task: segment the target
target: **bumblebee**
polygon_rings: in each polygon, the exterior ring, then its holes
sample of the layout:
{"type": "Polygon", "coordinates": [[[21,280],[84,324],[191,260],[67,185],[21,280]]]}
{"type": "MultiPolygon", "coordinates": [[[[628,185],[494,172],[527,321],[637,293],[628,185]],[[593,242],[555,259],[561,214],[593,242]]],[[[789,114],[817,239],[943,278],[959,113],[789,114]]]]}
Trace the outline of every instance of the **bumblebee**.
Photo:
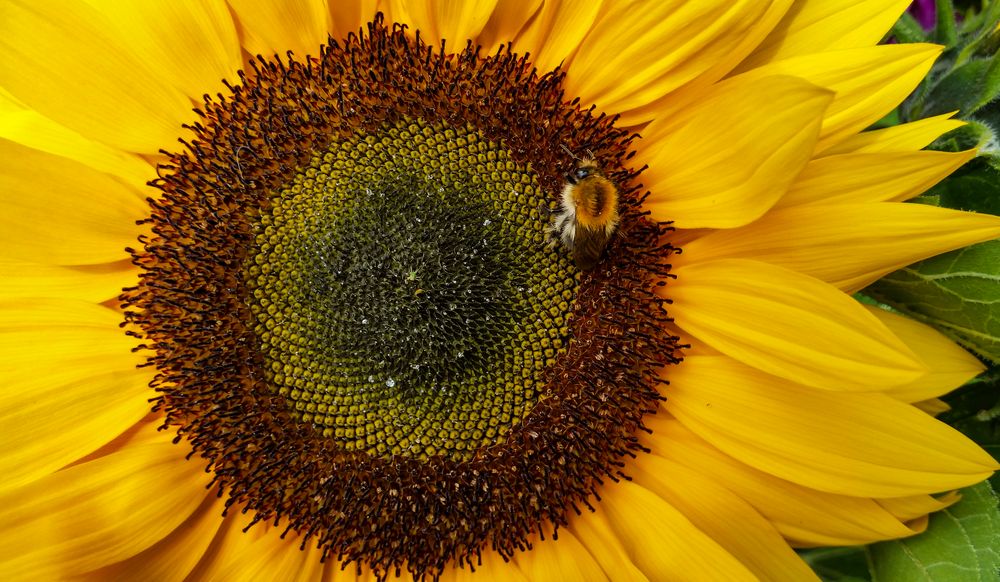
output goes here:
{"type": "Polygon", "coordinates": [[[579,161],[575,170],[566,176],[566,183],[562,192],[560,208],[553,213],[552,223],[549,230],[553,243],[560,242],[570,251],[578,268],[582,270],[590,270],[596,266],[619,223],[618,203],[620,192],[591,157],[579,161]]]}

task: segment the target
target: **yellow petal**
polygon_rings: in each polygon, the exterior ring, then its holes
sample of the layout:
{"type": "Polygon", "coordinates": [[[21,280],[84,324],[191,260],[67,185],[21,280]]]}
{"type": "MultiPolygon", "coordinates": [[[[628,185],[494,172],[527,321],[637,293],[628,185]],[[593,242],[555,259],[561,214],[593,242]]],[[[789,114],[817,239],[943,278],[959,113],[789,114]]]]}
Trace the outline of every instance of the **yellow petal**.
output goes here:
{"type": "Polygon", "coordinates": [[[802,559],[795,553],[770,522],[739,497],[718,482],[675,462],[653,455],[642,455],[631,465],[637,483],[659,496],[686,516],[695,525],[723,547],[762,580],[799,582],[819,579],[802,559]]]}
{"type": "MultiPolygon", "coordinates": [[[[337,0],[328,2],[330,11],[330,34],[336,40],[344,38],[350,33],[355,33],[367,23],[372,21],[379,8],[380,0],[337,0]]],[[[386,22],[392,22],[390,15],[386,14],[386,22]]]]}
{"type": "Polygon", "coordinates": [[[955,114],[954,112],[877,130],[868,131],[852,136],[824,151],[824,155],[851,153],[910,152],[924,148],[945,133],[965,125],[965,122],[957,119],[949,119],[955,114]]]}
{"type": "Polygon", "coordinates": [[[826,112],[819,142],[815,151],[821,152],[858,132],[884,116],[902,101],[922,80],[941,51],[941,47],[925,44],[895,44],[856,49],[839,50],[794,57],[769,63],[733,78],[745,77],[753,79],[774,75],[795,76],[835,92],[836,96],[826,112]]]}
{"type": "Polygon", "coordinates": [[[276,54],[283,58],[290,49],[300,59],[306,56],[318,56],[320,46],[326,43],[330,29],[329,22],[330,15],[327,3],[323,0],[227,0],[236,17],[245,49],[253,55],[261,55],[268,58],[276,54]]]}
{"type": "Polygon", "coordinates": [[[126,258],[124,247],[134,242],[139,231],[135,222],[149,212],[146,204],[129,188],[110,176],[95,171],[79,163],[0,140],[0,199],[6,211],[0,216],[0,245],[5,259],[48,264],[80,265],[116,262],[126,258]]]}
{"type": "MultiPolygon", "coordinates": [[[[766,12],[769,3],[754,1],[734,1],[706,0],[698,2],[685,2],[681,0],[662,0],[638,4],[615,2],[605,4],[601,15],[573,58],[566,81],[567,94],[580,97],[584,103],[595,103],[604,111],[621,112],[648,104],[690,82],[716,67],[730,55],[735,41],[754,28],[755,24],[766,12]]],[[[716,79],[727,71],[715,73],[716,79]]]]}
{"type": "Polygon", "coordinates": [[[160,541],[143,551],[125,560],[87,574],[83,580],[103,581],[112,580],[147,580],[161,582],[181,582],[187,578],[217,535],[223,523],[222,513],[225,500],[209,494],[196,511],[184,522],[160,541]]]}
{"type": "Polygon", "coordinates": [[[281,580],[297,581],[304,579],[301,575],[306,568],[312,569],[320,560],[319,552],[309,545],[305,551],[299,549],[301,541],[294,534],[283,538],[274,530],[262,536],[253,543],[245,545],[240,552],[231,556],[228,566],[210,579],[219,582],[267,582],[281,580]]]}
{"type": "Polygon", "coordinates": [[[536,581],[565,579],[584,581],[603,582],[609,578],[590,554],[586,547],[569,531],[560,527],[557,540],[549,532],[542,541],[537,535],[528,540],[532,547],[530,551],[519,552],[514,555],[514,562],[527,580],[536,581]]]}
{"type": "Polygon", "coordinates": [[[892,388],[886,394],[902,401],[914,403],[943,395],[961,386],[986,369],[981,362],[958,345],[933,328],[909,318],[872,306],[865,307],[908,346],[927,366],[930,372],[916,381],[892,388]]]}
{"type": "Polygon", "coordinates": [[[493,12],[498,0],[472,0],[460,2],[441,2],[434,0],[419,0],[413,1],[389,0],[389,7],[394,20],[409,25],[412,34],[419,30],[421,38],[431,46],[440,47],[442,39],[446,41],[446,50],[450,52],[459,52],[465,48],[468,40],[477,39],[493,12]]]}
{"type": "Polygon", "coordinates": [[[631,560],[621,542],[616,535],[608,522],[604,512],[587,512],[571,521],[571,530],[599,564],[610,579],[627,581],[646,582],[648,579],[631,560]]]}
{"type": "Polygon", "coordinates": [[[832,98],[828,92],[789,76],[746,81],[741,79],[720,83],[695,107],[655,121],[646,129],[640,159],[650,167],[643,176],[653,193],[645,206],[660,220],[673,220],[678,228],[732,228],[756,220],[774,204],[809,160],[824,111],[832,98]]]}
{"type": "Polygon", "coordinates": [[[18,298],[43,297],[70,299],[98,303],[116,298],[124,287],[135,284],[138,271],[131,263],[124,261],[114,264],[85,267],[65,267],[8,261],[0,259],[0,301],[18,298]]]}
{"type": "Polygon", "coordinates": [[[676,280],[667,287],[677,325],[692,335],[723,353],[758,369],[810,386],[839,391],[880,389],[913,381],[926,371],[909,349],[872,315],[850,297],[821,281],[781,267],[744,259],[724,259],[675,266],[676,280]]]}
{"type": "Polygon", "coordinates": [[[751,258],[788,268],[820,279],[848,292],[857,291],[883,275],[919,260],[974,243],[1000,236],[1000,217],[916,204],[878,203],[874,204],[833,204],[797,206],[773,211],[760,220],[741,229],[715,232],[690,243],[683,249],[686,255],[699,261],[725,257],[751,258]]]}
{"type": "MultiPolygon", "coordinates": [[[[930,415],[935,417],[952,409],[951,407],[941,399],[934,398],[915,402],[911,404],[918,409],[930,415]]],[[[896,397],[893,393],[887,392],[888,395],[896,397]]],[[[898,399],[906,401],[905,399],[897,397],[898,399]]]]}
{"type": "Polygon", "coordinates": [[[764,10],[760,15],[748,21],[743,21],[744,27],[738,32],[733,31],[723,44],[726,48],[725,53],[717,54],[714,62],[694,79],[675,92],[668,94],[627,110],[614,110],[615,114],[619,115],[617,125],[639,127],[658,117],[669,117],[676,110],[687,107],[691,102],[695,102],[714,83],[727,74],[757,46],[774,28],[794,3],[794,0],[771,0],[760,5],[764,10]]]}
{"type": "Polygon", "coordinates": [[[5,354],[0,373],[5,389],[0,394],[0,422],[4,454],[0,459],[0,470],[5,475],[1,489],[8,490],[29,483],[89,454],[127,430],[149,413],[149,371],[135,368],[143,359],[129,351],[136,343],[117,328],[122,316],[106,308],[82,302],[51,300],[0,303],[4,318],[0,323],[0,346],[5,354]]]}
{"type": "Polygon", "coordinates": [[[512,48],[519,53],[530,53],[532,60],[541,72],[549,71],[562,64],[566,64],[581,45],[584,38],[591,29],[603,4],[589,0],[557,0],[544,2],[542,8],[515,40],[512,48]]]}
{"type": "MultiPolygon", "coordinates": [[[[491,16],[476,39],[477,43],[483,47],[484,53],[491,54],[500,46],[504,45],[518,37],[523,29],[531,22],[536,22],[540,17],[540,12],[542,5],[542,0],[498,0],[491,16]]],[[[515,52],[530,52],[536,67],[539,67],[535,50],[528,50],[516,44],[515,52]]],[[[554,12],[560,3],[556,2],[554,7],[549,8],[549,13],[554,12]]],[[[549,70],[540,68],[542,72],[549,70]]],[[[599,7],[595,5],[594,11],[599,7]]]]}
{"type": "Polygon", "coordinates": [[[643,436],[643,441],[658,456],[671,459],[721,483],[752,505],[787,538],[807,545],[854,545],[901,537],[915,533],[871,499],[832,494],[799,485],[753,468],[723,453],[687,429],[678,421],[664,414],[646,419],[646,425],[652,430],[652,434],[643,436]]]}
{"type": "Polygon", "coordinates": [[[689,358],[672,370],[665,408],[691,430],[726,453],[761,470],[809,487],[843,495],[890,497],[930,493],[970,485],[989,477],[999,464],[967,437],[920,411],[883,394],[816,391],[764,373],[722,356],[689,358]]]}
{"type": "Polygon", "coordinates": [[[204,473],[201,461],[185,461],[186,449],[164,440],[159,443],[132,447],[52,474],[34,484],[0,496],[0,517],[5,525],[0,531],[0,569],[8,578],[42,580],[67,579],[134,556],[169,535],[193,513],[210,493],[205,490],[210,477],[204,473]]]}
{"type": "Polygon", "coordinates": [[[948,152],[926,151],[879,153],[861,153],[834,155],[813,160],[808,163],[776,207],[783,207],[811,203],[826,203],[903,201],[918,195],[934,185],[975,156],[975,150],[954,153],[948,152]]]}
{"type": "Polygon", "coordinates": [[[922,495],[894,498],[876,499],[879,504],[902,521],[909,521],[946,508],[959,500],[961,496],[954,492],[936,498],[929,495],[922,495]]]}
{"type": "Polygon", "coordinates": [[[506,562],[498,553],[487,550],[482,553],[482,564],[476,564],[474,573],[467,564],[464,568],[446,568],[441,577],[441,582],[479,582],[486,581],[509,582],[531,582],[521,572],[513,562],[506,562]]]}
{"type": "Polygon", "coordinates": [[[224,517],[219,516],[218,530],[208,547],[203,552],[201,558],[185,580],[204,580],[208,581],[220,579],[223,572],[229,568],[234,557],[242,554],[245,548],[251,546],[264,537],[270,535],[278,538],[279,531],[275,533],[269,523],[259,524],[250,527],[246,532],[242,531],[251,523],[251,514],[243,514],[237,511],[231,511],[224,517]]]}
{"type": "Polygon", "coordinates": [[[168,82],[195,101],[201,101],[204,94],[212,94],[223,88],[221,80],[225,78],[233,79],[241,66],[240,44],[232,17],[224,0],[173,0],[169,2],[119,2],[98,0],[91,2],[100,12],[109,25],[107,30],[119,45],[127,48],[131,56],[143,62],[152,64],[158,77],[168,82]]]}
{"type": "Polygon", "coordinates": [[[181,124],[193,117],[191,100],[159,73],[160,63],[144,61],[132,52],[127,42],[114,34],[107,18],[86,3],[45,3],[12,1],[4,3],[4,33],[0,37],[0,85],[29,107],[84,136],[127,151],[153,154],[166,144],[174,143],[181,130],[181,124]]]}
{"type": "Polygon", "coordinates": [[[25,108],[8,93],[0,88],[0,139],[5,139],[35,149],[82,163],[96,170],[123,178],[127,183],[140,186],[156,176],[154,167],[140,157],[88,139],[31,109],[25,108]]]}
{"type": "Polygon", "coordinates": [[[797,2],[777,27],[740,66],[738,71],[745,71],[769,62],[796,56],[839,49],[864,47],[876,44],[889,30],[909,4],[911,0],[833,0],[797,2]]]}
{"type": "Polygon", "coordinates": [[[686,517],[654,493],[634,483],[623,481],[610,484],[601,491],[602,499],[597,510],[607,512],[607,519],[634,562],[649,580],[757,580],[749,570],[708,535],[699,529],[686,517]]]}

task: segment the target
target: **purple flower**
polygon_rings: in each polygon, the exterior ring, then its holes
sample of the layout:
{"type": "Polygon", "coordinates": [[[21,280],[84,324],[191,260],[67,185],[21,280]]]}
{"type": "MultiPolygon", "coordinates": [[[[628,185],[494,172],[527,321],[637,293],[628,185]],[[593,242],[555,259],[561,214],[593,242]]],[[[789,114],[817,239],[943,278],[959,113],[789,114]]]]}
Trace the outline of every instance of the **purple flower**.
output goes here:
{"type": "Polygon", "coordinates": [[[916,19],[923,29],[928,30],[934,28],[936,20],[936,9],[934,0],[914,0],[908,9],[909,13],[916,19]]]}

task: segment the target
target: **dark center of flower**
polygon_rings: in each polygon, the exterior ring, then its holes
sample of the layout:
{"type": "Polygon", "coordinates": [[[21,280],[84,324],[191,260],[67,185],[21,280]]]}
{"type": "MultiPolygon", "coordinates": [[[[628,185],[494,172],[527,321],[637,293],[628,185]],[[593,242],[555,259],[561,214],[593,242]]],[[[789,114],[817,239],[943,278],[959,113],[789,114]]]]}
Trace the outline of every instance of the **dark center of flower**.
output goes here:
{"type": "Polygon", "coordinates": [[[449,129],[405,120],[374,135],[353,135],[319,153],[271,198],[270,210],[261,216],[248,275],[256,327],[271,387],[286,398],[300,420],[309,422],[348,451],[365,451],[377,455],[470,457],[480,448],[494,443],[528,412],[544,389],[543,371],[563,352],[568,333],[566,315],[576,290],[571,260],[545,243],[545,219],[538,210],[547,200],[531,170],[510,160],[510,153],[471,128],[449,129]]]}
{"type": "Polygon", "coordinates": [[[650,221],[642,210],[638,172],[626,168],[632,135],[614,127],[613,120],[564,100],[559,70],[540,76],[506,46],[487,58],[471,45],[456,55],[436,50],[398,26],[387,28],[378,16],[365,33],[325,46],[319,59],[258,60],[227,95],[205,101],[192,139],[163,166],[142,247],[131,252],[143,272],[138,285],[123,295],[130,332],[140,338],[155,369],[156,407],[206,461],[230,506],[251,512],[256,521],[280,522],[332,558],[364,564],[381,579],[405,568],[417,578],[437,578],[449,563],[472,568],[486,549],[506,557],[528,548],[527,538],[546,524],[566,525],[568,513],[590,505],[602,483],[623,476],[624,459],[642,450],[635,435],[659,403],[660,368],[676,360],[676,339],[667,332],[665,304],[653,288],[669,277],[667,226],[650,221]],[[565,247],[549,245],[546,233],[567,174],[578,164],[566,151],[593,152],[602,177],[618,194],[618,225],[590,271],[579,273],[565,247]]]}

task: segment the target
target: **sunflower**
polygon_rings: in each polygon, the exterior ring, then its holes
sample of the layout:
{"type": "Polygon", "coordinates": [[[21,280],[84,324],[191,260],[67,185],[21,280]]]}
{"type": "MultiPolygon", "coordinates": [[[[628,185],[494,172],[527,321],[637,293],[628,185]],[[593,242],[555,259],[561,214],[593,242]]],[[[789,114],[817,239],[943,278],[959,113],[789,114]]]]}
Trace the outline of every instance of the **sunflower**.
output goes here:
{"type": "Polygon", "coordinates": [[[909,2],[635,2],[260,2],[182,1],[167,3],[4,3],[0,78],[3,219],[3,439],[0,556],[5,579],[282,580],[484,579],[511,580],[815,579],[792,547],[861,544],[913,535],[963,487],[988,478],[998,464],[975,444],[922,410],[981,371],[978,361],[929,327],[855,301],[850,293],[910,262],[1000,235],[999,218],[905,203],[975,155],[921,150],[960,123],[943,116],[866,132],[924,77],[941,49],[928,44],[876,45],[909,2]],[[615,211],[590,265],[557,241],[556,218],[574,207],[576,244],[584,245],[586,205],[615,211]],[[570,204],[583,180],[600,178],[605,189],[570,204]]]}

